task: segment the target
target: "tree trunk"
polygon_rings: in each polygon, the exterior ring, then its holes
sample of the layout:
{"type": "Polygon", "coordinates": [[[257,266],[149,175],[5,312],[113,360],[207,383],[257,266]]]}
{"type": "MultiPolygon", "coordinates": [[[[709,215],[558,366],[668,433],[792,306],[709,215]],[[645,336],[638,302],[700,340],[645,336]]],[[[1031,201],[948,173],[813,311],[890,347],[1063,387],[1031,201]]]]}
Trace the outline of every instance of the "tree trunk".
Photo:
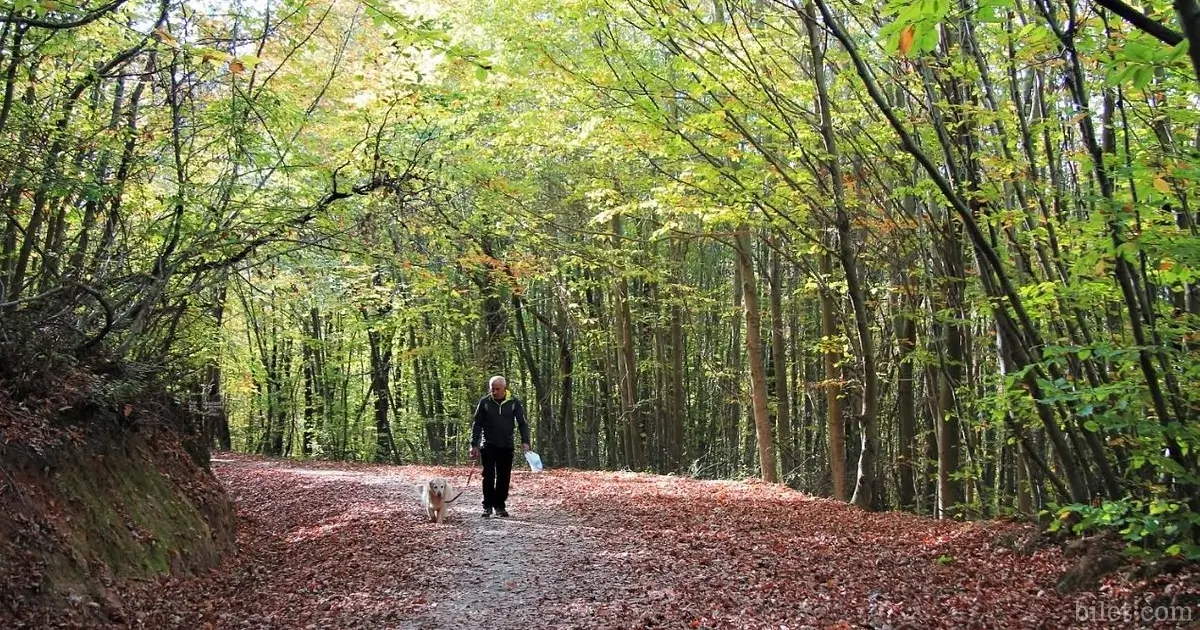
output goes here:
{"type": "Polygon", "coordinates": [[[578,466],[578,459],[573,405],[574,401],[574,356],[570,331],[567,325],[567,313],[560,303],[558,310],[559,326],[560,333],[558,339],[559,366],[561,382],[560,408],[558,416],[561,424],[562,446],[562,454],[565,465],[573,468],[578,466]]]}
{"type": "Polygon", "coordinates": [[[415,327],[410,325],[408,333],[408,348],[409,354],[412,358],[413,389],[418,415],[427,441],[436,463],[444,450],[444,447],[431,404],[431,387],[426,366],[428,360],[422,358],[418,350],[418,344],[415,327]]]}
{"type": "Polygon", "coordinates": [[[774,440],[772,435],[769,416],[766,372],[764,363],[757,281],[753,265],[751,245],[748,226],[742,225],[737,232],[735,250],[736,261],[741,270],[742,288],[746,329],[746,345],[750,371],[754,426],[755,426],[761,475],[765,482],[778,484],[778,473],[775,456],[774,440]]]}
{"type": "MultiPolygon", "coordinates": [[[[552,435],[555,426],[553,414],[553,404],[547,380],[535,357],[524,318],[525,302],[518,294],[514,294],[512,300],[513,310],[516,327],[519,354],[524,361],[534,388],[538,413],[538,421],[537,432],[540,439],[549,442],[542,448],[549,447],[546,453],[553,457],[555,449],[553,448],[556,436],[552,435]]],[[[551,461],[547,464],[561,465],[561,462],[551,461]]]]}
{"type": "Polygon", "coordinates": [[[813,80],[816,85],[822,135],[826,157],[823,163],[829,175],[832,190],[837,234],[837,256],[842,267],[854,315],[859,345],[859,360],[863,382],[863,389],[858,417],[861,444],[855,488],[851,502],[861,508],[871,508],[874,499],[876,480],[875,461],[878,438],[877,431],[878,377],[865,291],[858,273],[854,240],[845,199],[846,191],[832,119],[832,109],[825,76],[823,45],[817,31],[815,6],[810,2],[806,4],[808,34],[813,65],[813,80]]]}
{"type": "Polygon", "coordinates": [[[845,501],[849,498],[846,486],[846,466],[845,423],[841,396],[842,372],[839,364],[843,356],[840,350],[840,332],[836,322],[835,305],[828,279],[832,270],[832,255],[827,248],[820,256],[820,272],[824,279],[821,284],[820,310],[822,343],[824,347],[824,382],[822,386],[825,392],[828,435],[829,464],[834,499],[845,501]]]}
{"type": "Polygon", "coordinates": [[[897,439],[898,501],[901,509],[913,511],[917,508],[916,465],[916,420],[914,369],[912,353],[916,345],[916,323],[912,314],[913,307],[910,287],[906,278],[903,284],[901,301],[895,321],[897,348],[897,415],[898,435],[897,439]]]}
{"type": "MultiPolygon", "coordinates": [[[[642,424],[639,409],[638,369],[629,303],[629,287],[627,279],[622,276],[615,281],[614,307],[615,321],[619,343],[617,351],[620,397],[624,421],[620,432],[624,442],[625,464],[634,470],[643,470],[645,466],[643,447],[642,424]]],[[[619,244],[618,239],[623,233],[620,217],[615,215],[612,221],[615,245],[619,244]]]]}
{"type": "Polygon", "coordinates": [[[787,368],[787,356],[785,348],[785,326],[782,303],[782,255],[778,248],[782,245],[778,237],[772,237],[770,277],[771,347],[776,407],[775,418],[775,426],[783,480],[788,482],[795,471],[796,463],[790,402],[790,392],[787,368]]]}
{"type": "Polygon", "coordinates": [[[958,234],[959,224],[948,217],[944,224],[946,234],[942,247],[942,256],[945,267],[944,277],[946,296],[945,308],[949,319],[941,323],[943,353],[942,367],[938,393],[940,415],[937,419],[938,457],[938,500],[936,514],[939,518],[956,518],[960,513],[959,505],[963,499],[962,480],[955,477],[960,474],[961,426],[956,398],[956,388],[962,380],[965,357],[964,348],[964,337],[967,332],[962,321],[965,316],[962,303],[963,285],[965,281],[964,263],[958,234]]]}
{"type": "MultiPolygon", "coordinates": [[[[206,369],[202,407],[205,420],[207,444],[214,444],[225,452],[232,449],[228,415],[225,406],[222,393],[220,361],[214,358],[206,369]]],[[[210,307],[216,329],[220,330],[224,321],[225,303],[227,295],[227,285],[222,282],[210,307]]]]}
{"type": "Polygon", "coordinates": [[[726,354],[725,376],[722,391],[722,407],[725,421],[723,428],[725,461],[723,467],[723,475],[732,475],[738,472],[737,467],[740,460],[740,444],[739,440],[743,405],[742,386],[743,367],[741,362],[743,353],[742,330],[741,326],[743,319],[741,312],[744,307],[742,269],[741,264],[735,264],[732,290],[734,311],[730,321],[729,346],[725,348],[726,354]]]}
{"type": "Polygon", "coordinates": [[[677,296],[670,305],[670,342],[669,346],[670,366],[668,404],[670,408],[670,420],[667,445],[672,472],[683,472],[685,463],[686,427],[687,408],[685,394],[685,373],[684,362],[685,346],[683,326],[684,325],[681,298],[677,296]]]}
{"type": "Polygon", "coordinates": [[[374,420],[376,432],[376,445],[373,458],[377,462],[386,462],[390,458],[395,465],[401,465],[399,454],[393,447],[390,423],[390,411],[391,395],[390,384],[392,351],[390,336],[379,329],[368,329],[368,336],[370,351],[370,368],[371,390],[374,397],[374,420]]]}
{"type": "MultiPolygon", "coordinates": [[[[593,362],[593,368],[597,375],[593,409],[589,410],[585,415],[585,442],[587,446],[586,465],[592,468],[600,468],[603,462],[601,445],[605,446],[603,452],[610,462],[616,449],[609,437],[613,432],[610,428],[614,423],[611,409],[612,395],[610,352],[603,348],[590,354],[593,362]]],[[[590,314],[602,330],[611,330],[603,306],[603,296],[599,290],[588,288],[585,292],[590,314]]]]}

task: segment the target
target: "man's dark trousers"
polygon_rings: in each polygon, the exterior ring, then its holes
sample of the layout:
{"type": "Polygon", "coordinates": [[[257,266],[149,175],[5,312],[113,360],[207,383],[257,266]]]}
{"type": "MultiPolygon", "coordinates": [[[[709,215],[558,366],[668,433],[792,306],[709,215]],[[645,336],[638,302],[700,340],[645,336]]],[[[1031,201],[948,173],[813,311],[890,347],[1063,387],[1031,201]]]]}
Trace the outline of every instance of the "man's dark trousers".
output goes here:
{"type": "Polygon", "coordinates": [[[497,447],[485,445],[480,451],[483,469],[483,507],[498,510],[505,510],[509,489],[511,473],[513,463],[514,447],[497,447]]]}

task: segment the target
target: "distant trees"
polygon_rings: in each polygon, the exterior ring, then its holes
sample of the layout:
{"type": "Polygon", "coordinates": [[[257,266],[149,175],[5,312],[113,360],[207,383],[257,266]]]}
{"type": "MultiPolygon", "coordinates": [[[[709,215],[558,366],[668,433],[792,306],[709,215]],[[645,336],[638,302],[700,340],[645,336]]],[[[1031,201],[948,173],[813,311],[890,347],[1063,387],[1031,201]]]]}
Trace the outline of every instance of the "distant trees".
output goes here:
{"type": "Polygon", "coordinates": [[[9,9],[0,29],[3,239],[0,272],[5,330],[55,329],[62,354],[97,351],[166,368],[178,390],[211,411],[209,431],[221,446],[292,456],[447,462],[462,458],[471,409],[489,375],[502,372],[530,407],[540,451],[550,465],[620,467],[712,477],[755,475],[874,509],[898,507],[947,517],[1070,511],[1081,528],[1116,518],[1129,538],[1184,551],[1197,509],[1197,325],[1195,70],[1164,4],[1139,12],[1114,2],[890,2],[880,8],[829,1],[684,3],[671,0],[582,1],[567,5],[522,0],[493,7],[454,6],[420,18],[357,2],[281,3],[214,16],[176,5],[126,2],[69,12],[39,4],[9,9]]]}

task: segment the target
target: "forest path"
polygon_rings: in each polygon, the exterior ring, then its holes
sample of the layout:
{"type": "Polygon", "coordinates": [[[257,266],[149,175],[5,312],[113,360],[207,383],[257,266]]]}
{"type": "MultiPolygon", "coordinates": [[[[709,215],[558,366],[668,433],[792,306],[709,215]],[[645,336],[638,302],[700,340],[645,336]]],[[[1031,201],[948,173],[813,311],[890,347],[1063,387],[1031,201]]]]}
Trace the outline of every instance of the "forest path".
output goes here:
{"type": "Polygon", "coordinates": [[[404,630],[460,629],[596,628],[596,600],[624,596],[609,568],[595,560],[607,555],[604,538],[563,507],[563,473],[514,470],[508,508],[512,518],[482,518],[479,469],[463,490],[471,470],[466,467],[400,466],[318,462],[303,463],[230,454],[214,455],[212,468],[238,505],[239,553],[210,574],[187,578],[173,578],[133,595],[132,628],[382,628],[404,630]],[[434,476],[447,477],[457,498],[442,525],[429,522],[419,501],[417,486],[434,476]]]}
{"type": "Polygon", "coordinates": [[[1057,580],[1078,560],[1064,557],[1060,547],[1020,544],[1028,528],[1010,523],[952,523],[901,513],[868,513],[836,501],[813,498],[779,486],[752,482],[714,482],[644,474],[576,471],[514,472],[509,519],[481,518],[478,472],[443,524],[429,523],[420,506],[415,486],[435,475],[461,487],[469,468],[282,461],[225,454],[214,457],[213,469],[238,503],[240,552],[208,574],[168,579],[129,595],[124,628],[291,629],[346,628],[416,630],[471,628],[501,629],[760,628],[1001,628],[1192,627],[1200,618],[1200,580],[1193,569],[1136,583],[1118,574],[1068,595],[1056,591],[1057,580]]]}
{"type": "Polygon", "coordinates": [[[603,553],[604,541],[572,515],[556,509],[552,473],[542,477],[522,468],[514,471],[508,518],[482,518],[481,469],[419,466],[375,467],[362,471],[292,468],[299,477],[344,481],[377,488],[404,512],[400,519],[409,521],[408,513],[424,516],[414,487],[436,476],[445,477],[452,483],[452,495],[457,495],[442,526],[421,522],[413,531],[426,534],[424,546],[430,552],[414,559],[420,565],[421,579],[427,590],[411,609],[412,618],[399,621],[398,628],[503,628],[588,627],[594,611],[591,599],[612,594],[612,581],[591,558],[603,553]]]}

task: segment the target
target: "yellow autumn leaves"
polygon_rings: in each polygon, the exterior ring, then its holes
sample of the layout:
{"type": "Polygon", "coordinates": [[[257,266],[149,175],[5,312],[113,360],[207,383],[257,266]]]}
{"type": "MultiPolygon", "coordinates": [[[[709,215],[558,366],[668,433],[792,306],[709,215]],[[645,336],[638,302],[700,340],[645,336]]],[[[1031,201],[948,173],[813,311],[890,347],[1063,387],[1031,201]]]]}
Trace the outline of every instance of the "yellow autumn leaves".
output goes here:
{"type": "Polygon", "coordinates": [[[185,47],[163,26],[159,26],[154,29],[153,34],[163,45],[176,50],[186,50],[199,56],[200,62],[214,65],[227,64],[228,69],[231,73],[236,75],[244,73],[247,68],[257,64],[260,60],[252,55],[244,55],[236,57],[222,51],[207,47],[185,47]]]}

